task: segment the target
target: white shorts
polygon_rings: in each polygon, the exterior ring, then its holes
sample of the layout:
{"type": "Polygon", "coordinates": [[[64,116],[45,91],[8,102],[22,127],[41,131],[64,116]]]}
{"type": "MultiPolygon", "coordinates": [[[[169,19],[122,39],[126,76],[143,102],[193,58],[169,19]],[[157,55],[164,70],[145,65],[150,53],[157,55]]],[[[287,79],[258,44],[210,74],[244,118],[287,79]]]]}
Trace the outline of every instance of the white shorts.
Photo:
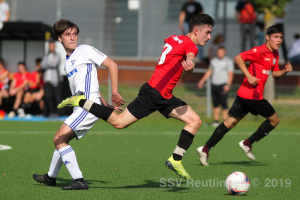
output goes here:
{"type": "MultiPolygon", "coordinates": [[[[75,133],[76,137],[78,140],[85,136],[85,135],[92,127],[98,120],[99,118],[96,117],[92,114],[84,110],[83,108],[79,107],[74,107],[73,112],[65,121],[64,124],[68,125],[75,133]]],[[[101,104],[100,99],[99,97],[93,98],[92,95],[91,96],[89,99],[95,102],[96,103],[101,104]]]]}

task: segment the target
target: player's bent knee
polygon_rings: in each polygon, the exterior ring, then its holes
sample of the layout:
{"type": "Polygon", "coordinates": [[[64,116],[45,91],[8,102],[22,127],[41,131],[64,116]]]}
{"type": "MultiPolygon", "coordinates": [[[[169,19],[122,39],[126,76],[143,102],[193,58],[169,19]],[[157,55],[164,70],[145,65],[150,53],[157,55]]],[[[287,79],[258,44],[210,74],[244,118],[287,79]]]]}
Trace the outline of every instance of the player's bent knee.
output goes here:
{"type": "Polygon", "coordinates": [[[63,135],[57,135],[59,136],[55,136],[53,140],[53,142],[56,148],[63,144],[65,144],[69,142],[68,138],[67,140],[63,135]]]}
{"type": "Polygon", "coordinates": [[[202,124],[202,121],[199,117],[196,122],[196,128],[199,129],[200,128],[202,124]]]}
{"type": "Polygon", "coordinates": [[[200,126],[201,128],[202,122],[202,121],[198,115],[193,117],[192,117],[188,123],[190,125],[194,128],[194,129],[199,130],[200,126]]]}
{"type": "Polygon", "coordinates": [[[123,129],[127,127],[128,125],[125,124],[120,121],[116,121],[110,124],[112,125],[112,126],[118,129],[123,129]]]}
{"type": "Polygon", "coordinates": [[[54,137],[53,142],[55,146],[56,147],[62,143],[62,140],[58,137],[54,137]]]}
{"type": "Polygon", "coordinates": [[[276,127],[278,125],[280,121],[280,119],[278,118],[275,120],[270,122],[272,126],[276,127]]]}

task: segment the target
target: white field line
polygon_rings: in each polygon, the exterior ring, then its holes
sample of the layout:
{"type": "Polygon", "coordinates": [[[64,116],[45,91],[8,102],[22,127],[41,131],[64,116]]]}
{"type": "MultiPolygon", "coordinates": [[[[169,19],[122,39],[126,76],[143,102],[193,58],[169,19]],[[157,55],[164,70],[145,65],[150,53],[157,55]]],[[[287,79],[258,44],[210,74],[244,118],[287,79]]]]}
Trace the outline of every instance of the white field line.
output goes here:
{"type": "MultiPolygon", "coordinates": [[[[91,131],[86,134],[105,135],[178,135],[181,133],[179,132],[149,132],[143,131],[145,132],[135,131],[91,131]]],[[[55,131],[0,131],[0,134],[29,134],[34,135],[47,134],[54,135],[55,133],[55,131]]],[[[271,132],[270,135],[300,135],[300,131],[298,132],[279,132],[273,131],[275,132],[271,132]]],[[[226,134],[229,135],[250,135],[253,133],[251,132],[230,132],[226,134]]],[[[199,131],[197,134],[198,136],[203,135],[211,135],[212,133],[213,132],[203,131],[199,131]]]]}

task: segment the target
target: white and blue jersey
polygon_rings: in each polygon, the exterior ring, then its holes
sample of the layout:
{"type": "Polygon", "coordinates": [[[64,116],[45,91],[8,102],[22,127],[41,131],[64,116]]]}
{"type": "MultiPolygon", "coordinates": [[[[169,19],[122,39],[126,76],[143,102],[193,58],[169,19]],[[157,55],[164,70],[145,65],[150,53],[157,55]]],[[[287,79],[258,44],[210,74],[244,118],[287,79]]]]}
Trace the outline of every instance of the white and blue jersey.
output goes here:
{"type": "MultiPolygon", "coordinates": [[[[93,47],[88,45],[79,45],[73,52],[70,56],[66,58],[65,66],[64,68],[66,73],[68,77],[69,84],[72,95],[80,91],[84,92],[86,99],[89,99],[101,105],[100,99],[98,78],[97,75],[97,66],[100,66],[107,57],[107,56],[93,47]]],[[[86,111],[80,107],[74,107],[73,113],[68,117],[64,123],[70,127],[75,133],[77,138],[78,139],[82,138],[97,121],[99,119],[86,111]]]]}

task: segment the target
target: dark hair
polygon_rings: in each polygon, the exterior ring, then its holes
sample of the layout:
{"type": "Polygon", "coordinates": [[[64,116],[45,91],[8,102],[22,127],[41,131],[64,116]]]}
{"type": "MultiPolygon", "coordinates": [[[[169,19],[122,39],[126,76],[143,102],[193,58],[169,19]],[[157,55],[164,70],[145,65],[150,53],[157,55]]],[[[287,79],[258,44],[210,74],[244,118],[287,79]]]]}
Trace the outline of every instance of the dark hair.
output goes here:
{"type": "Polygon", "coordinates": [[[35,62],[36,64],[41,62],[42,60],[42,59],[38,57],[38,58],[35,59],[35,62]]]}
{"type": "Polygon", "coordinates": [[[219,40],[219,39],[223,39],[224,41],[224,38],[222,34],[217,34],[213,40],[213,44],[218,44],[219,40]]]}
{"type": "Polygon", "coordinates": [[[300,38],[300,34],[296,33],[294,36],[294,39],[299,39],[300,38]]]}
{"type": "Polygon", "coordinates": [[[205,25],[214,26],[214,20],[210,15],[204,14],[199,14],[192,16],[192,17],[189,22],[189,32],[192,32],[195,26],[200,25],[205,25]]]}
{"type": "Polygon", "coordinates": [[[79,27],[74,23],[68,20],[64,19],[61,19],[55,23],[52,28],[53,33],[57,36],[61,36],[65,31],[71,28],[75,28],[77,32],[78,35],[79,33],[79,27]]]}
{"type": "Polygon", "coordinates": [[[0,58],[0,65],[1,63],[4,67],[5,66],[5,62],[3,58],[1,56],[0,58]]]}
{"type": "Polygon", "coordinates": [[[266,36],[267,35],[271,36],[272,34],[279,33],[284,34],[283,30],[282,29],[279,25],[273,25],[269,27],[268,27],[266,32],[266,36]]]}
{"type": "Polygon", "coordinates": [[[24,61],[20,61],[16,64],[19,65],[24,65],[26,68],[26,63],[24,61]]]}
{"type": "Polygon", "coordinates": [[[226,50],[225,46],[222,45],[217,48],[219,51],[219,49],[223,49],[226,50]]]}

